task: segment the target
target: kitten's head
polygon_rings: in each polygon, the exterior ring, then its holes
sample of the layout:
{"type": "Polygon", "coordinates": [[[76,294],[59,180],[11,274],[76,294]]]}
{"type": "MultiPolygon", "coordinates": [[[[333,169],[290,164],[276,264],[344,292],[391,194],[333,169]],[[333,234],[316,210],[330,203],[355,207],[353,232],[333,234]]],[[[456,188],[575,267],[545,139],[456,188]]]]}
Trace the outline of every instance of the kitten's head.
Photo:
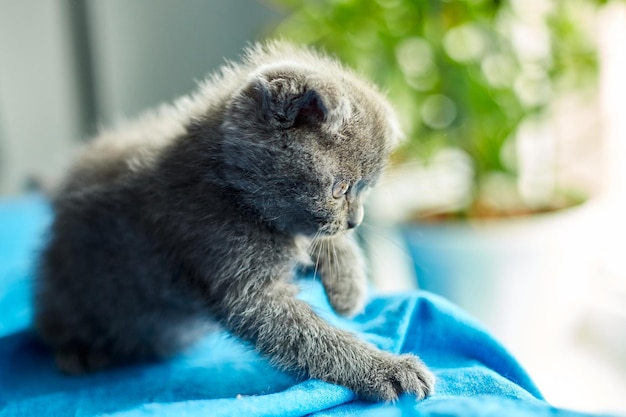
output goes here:
{"type": "Polygon", "coordinates": [[[363,218],[363,200],[368,190],[378,179],[386,163],[390,150],[398,138],[399,131],[391,108],[381,94],[333,61],[308,53],[305,60],[296,59],[274,62],[255,71],[230,102],[223,122],[224,136],[222,155],[226,180],[239,192],[243,201],[277,229],[285,233],[312,236],[318,233],[332,235],[358,226],[363,218]]]}

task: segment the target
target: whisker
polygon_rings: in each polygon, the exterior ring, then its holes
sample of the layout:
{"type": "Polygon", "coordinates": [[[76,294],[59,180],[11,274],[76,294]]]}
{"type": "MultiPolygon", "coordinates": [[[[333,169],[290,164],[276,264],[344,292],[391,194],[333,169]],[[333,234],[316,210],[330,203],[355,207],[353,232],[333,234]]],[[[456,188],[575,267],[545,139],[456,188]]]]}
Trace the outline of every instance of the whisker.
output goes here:
{"type": "Polygon", "coordinates": [[[336,277],[336,263],[332,257],[331,259],[331,245],[333,245],[334,241],[334,239],[329,239],[327,242],[326,246],[327,256],[327,262],[329,263],[330,267],[328,271],[327,272],[330,276],[326,278],[335,279],[336,277]]]}
{"type": "MultiPolygon", "coordinates": [[[[315,258],[315,264],[314,275],[317,279],[317,273],[319,264],[319,260],[321,251],[322,244],[322,240],[318,240],[317,239],[316,244],[319,243],[318,248],[317,254],[315,258]]],[[[318,236],[318,234],[315,235],[318,236]]]]}
{"type": "Polygon", "coordinates": [[[338,259],[337,256],[336,243],[333,239],[332,244],[332,250],[334,258],[333,257],[334,271],[333,273],[335,279],[336,278],[339,276],[339,268],[337,260],[338,259]]]}

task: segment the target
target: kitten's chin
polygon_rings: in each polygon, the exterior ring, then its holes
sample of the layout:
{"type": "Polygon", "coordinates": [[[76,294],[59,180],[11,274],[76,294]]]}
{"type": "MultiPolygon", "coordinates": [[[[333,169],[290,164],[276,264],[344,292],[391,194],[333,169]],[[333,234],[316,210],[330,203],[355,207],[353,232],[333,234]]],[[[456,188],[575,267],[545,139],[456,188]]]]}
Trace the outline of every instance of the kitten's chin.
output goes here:
{"type": "Polygon", "coordinates": [[[349,227],[334,219],[331,220],[319,218],[314,219],[310,218],[306,220],[280,224],[281,223],[275,223],[276,228],[286,233],[312,238],[319,237],[332,237],[349,231],[349,227]]]}
{"type": "Polygon", "coordinates": [[[340,227],[342,226],[335,225],[329,224],[331,225],[325,225],[321,226],[317,233],[322,236],[330,237],[335,236],[339,234],[344,233],[349,229],[345,228],[340,227]]]}
{"type": "Polygon", "coordinates": [[[329,237],[332,237],[342,233],[344,231],[340,228],[334,227],[329,227],[326,225],[316,227],[312,228],[301,228],[298,230],[291,231],[296,235],[308,238],[329,237]]]}

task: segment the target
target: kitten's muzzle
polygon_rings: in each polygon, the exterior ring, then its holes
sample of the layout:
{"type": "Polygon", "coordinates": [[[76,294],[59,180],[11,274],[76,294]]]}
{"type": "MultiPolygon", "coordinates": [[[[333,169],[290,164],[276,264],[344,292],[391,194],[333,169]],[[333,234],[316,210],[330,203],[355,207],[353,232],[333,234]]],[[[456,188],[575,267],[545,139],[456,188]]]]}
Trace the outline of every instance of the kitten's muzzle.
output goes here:
{"type": "Polygon", "coordinates": [[[359,204],[360,205],[351,205],[348,211],[347,221],[347,225],[348,229],[352,229],[357,227],[362,223],[364,216],[364,211],[363,206],[359,204]]]}

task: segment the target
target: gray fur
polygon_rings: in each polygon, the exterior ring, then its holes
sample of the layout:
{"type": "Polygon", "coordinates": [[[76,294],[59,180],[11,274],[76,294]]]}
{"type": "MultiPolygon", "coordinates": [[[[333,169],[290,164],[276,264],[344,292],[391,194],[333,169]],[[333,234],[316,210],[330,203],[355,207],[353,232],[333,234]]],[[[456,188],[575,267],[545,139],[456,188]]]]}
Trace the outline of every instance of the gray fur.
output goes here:
{"type": "Polygon", "coordinates": [[[167,356],[183,349],[207,331],[213,321],[254,346],[280,368],[349,387],[366,400],[394,400],[404,391],[423,397],[433,389],[433,376],[416,356],[385,353],[320,319],[307,304],[295,298],[297,288],[290,281],[297,263],[308,258],[317,266],[332,306],[341,314],[352,315],[364,308],[365,278],[362,256],[348,229],[362,221],[363,194],[377,181],[398,134],[391,109],[381,94],[330,58],[280,42],[252,47],[240,64],[227,65],[196,92],[116,130],[104,133],[86,149],[54,201],[55,217],[48,245],[42,256],[36,295],[36,330],[55,351],[59,367],[75,374],[102,368],[127,360],[167,356]],[[346,195],[335,199],[331,193],[336,180],[351,183],[346,195]]]}

